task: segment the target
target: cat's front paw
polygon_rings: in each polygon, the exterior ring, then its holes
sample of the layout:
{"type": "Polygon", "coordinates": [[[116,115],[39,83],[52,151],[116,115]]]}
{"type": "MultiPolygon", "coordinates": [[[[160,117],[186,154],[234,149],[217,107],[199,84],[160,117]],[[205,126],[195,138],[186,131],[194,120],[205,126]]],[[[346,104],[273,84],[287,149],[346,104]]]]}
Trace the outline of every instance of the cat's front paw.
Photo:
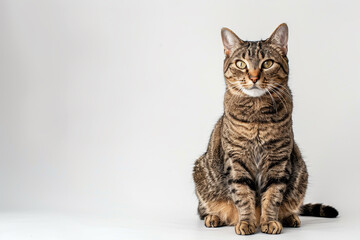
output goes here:
{"type": "Polygon", "coordinates": [[[273,220],[275,221],[270,221],[262,223],[261,224],[261,230],[263,233],[272,234],[280,234],[282,230],[282,225],[279,221],[273,220]]]}
{"type": "Polygon", "coordinates": [[[235,230],[236,234],[241,235],[245,235],[254,234],[256,229],[256,227],[254,223],[250,223],[246,221],[241,221],[235,225],[235,230]]]}

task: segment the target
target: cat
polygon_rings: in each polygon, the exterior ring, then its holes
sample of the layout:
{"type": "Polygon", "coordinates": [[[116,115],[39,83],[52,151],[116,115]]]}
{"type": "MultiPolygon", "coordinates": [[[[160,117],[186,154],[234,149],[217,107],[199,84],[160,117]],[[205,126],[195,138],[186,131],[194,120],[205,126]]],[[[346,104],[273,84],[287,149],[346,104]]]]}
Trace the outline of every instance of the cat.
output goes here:
{"type": "Polygon", "coordinates": [[[224,113],[216,124],[210,138],[207,150],[195,163],[193,171],[193,176],[198,203],[198,212],[206,227],[217,227],[227,225],[234,225],[236,234],[245,235],[254,234],[258,226],[262,232],[270,234],[281,234],[282,227],[299,227],[301,223],[298,215],[329,217],[336,217],[339,213],[334,207],[318,204],[310,204],[302,205],[308,183],[308,172],[298,147],[294,140],[292,125],[292,112],[293,108],[292,95],[288,85],[289,68],[287,54],[288,26],[284,23],[279,25],[268,39],[257,41],[243,41],[229,29],[223,28],[221,32],[225,55],[224,66],[223,70],[226,84],[226,91],[224,97],[224,113]]]}

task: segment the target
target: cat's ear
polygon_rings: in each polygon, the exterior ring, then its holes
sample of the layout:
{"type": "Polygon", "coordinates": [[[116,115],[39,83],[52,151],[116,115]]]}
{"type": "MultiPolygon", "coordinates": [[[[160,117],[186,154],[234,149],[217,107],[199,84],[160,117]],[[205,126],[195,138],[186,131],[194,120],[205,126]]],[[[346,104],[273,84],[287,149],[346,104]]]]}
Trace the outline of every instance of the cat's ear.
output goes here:
{"type": "Polygon", "coordinates": [[[272,34],[266,41],[278,46],[283,54],[284,55],[288,54],[287,53],[288,32],[288,27],[286,23],[283,23],[279,25],[272,34]]]}
{"type": "Polygon", "coordinates": [[[223,43],[225,55],[228,57],[238,48],[240,47],[240,45],[244,43],[236,34],[229,29],[227,28],[222,28],[221,31],[221,35],[223,43]]]}

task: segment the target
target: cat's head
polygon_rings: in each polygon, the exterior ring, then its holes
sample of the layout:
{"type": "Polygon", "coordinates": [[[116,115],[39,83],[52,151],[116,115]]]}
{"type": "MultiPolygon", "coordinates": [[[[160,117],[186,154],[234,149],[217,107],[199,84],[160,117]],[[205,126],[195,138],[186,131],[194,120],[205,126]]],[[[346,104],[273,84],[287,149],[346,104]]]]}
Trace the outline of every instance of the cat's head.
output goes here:
{"type": "Polygon", "coordinates": [[[269,38],[265,40],[255,41],[243,41],[234,33],[230,29],[224,28],[222,29],[221,33],[226,57],[224,63],[224,74],[228,90],[232,91],[236,94],[254,97],[258,97],[275,88],[287,84],[289,68],[288,67],[287,51],[288,31],[288,26],[284,23],[279,25],[269,38]]]}

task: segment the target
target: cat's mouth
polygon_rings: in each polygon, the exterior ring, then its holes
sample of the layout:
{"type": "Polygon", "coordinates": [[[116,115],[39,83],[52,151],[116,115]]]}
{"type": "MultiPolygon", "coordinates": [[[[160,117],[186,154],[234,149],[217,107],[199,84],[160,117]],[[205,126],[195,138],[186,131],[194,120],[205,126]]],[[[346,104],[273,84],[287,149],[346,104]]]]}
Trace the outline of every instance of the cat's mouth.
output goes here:
{"type": "Polygon", "coordinates": [[[258,89],[262,89],[258,87],[254,84],[251,88],[247,89],[249,90],[258,89]]]}
{"type": "Polygon", "coordinates": [[[254,84],[251,88],[247,89],[242,89],[243,92],[249,96],[254,97],[258,97],[266,93],[266,90],[259,87],[255,85],[254,84]]]}

